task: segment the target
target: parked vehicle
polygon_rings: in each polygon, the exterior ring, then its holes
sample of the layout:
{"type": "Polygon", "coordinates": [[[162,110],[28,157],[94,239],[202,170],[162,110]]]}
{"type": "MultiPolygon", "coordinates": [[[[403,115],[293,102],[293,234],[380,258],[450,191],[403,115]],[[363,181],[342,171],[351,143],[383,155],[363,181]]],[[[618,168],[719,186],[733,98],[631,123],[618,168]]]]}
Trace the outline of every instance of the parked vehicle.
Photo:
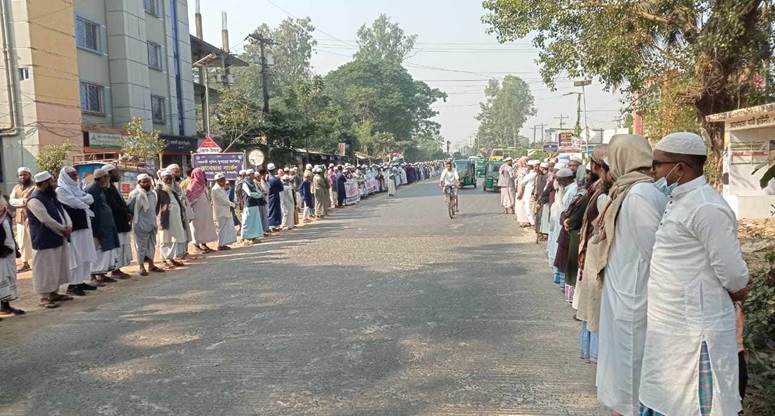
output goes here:
{"type": "Polygon", "coordinates": [[[460,188],[471,185],[475,188],[477,187],[477,183],[475,171],[476,170],[474,161],[467,159],[463,159],[459,160],[455,160],[453,165],[455,170],[457,170],[458,174],[460,178],[460,188]]]}
{"type": "Polygon", "coordinates": [[[485,178],[483,188],[484,191],[487,191],[487,189],[491,189],[497,192],[500,190],[497,184],[499,177],[499,173],[500,167],[505,163],[502,161],[492,161],[486,163],[485,170],[485,178]]]}

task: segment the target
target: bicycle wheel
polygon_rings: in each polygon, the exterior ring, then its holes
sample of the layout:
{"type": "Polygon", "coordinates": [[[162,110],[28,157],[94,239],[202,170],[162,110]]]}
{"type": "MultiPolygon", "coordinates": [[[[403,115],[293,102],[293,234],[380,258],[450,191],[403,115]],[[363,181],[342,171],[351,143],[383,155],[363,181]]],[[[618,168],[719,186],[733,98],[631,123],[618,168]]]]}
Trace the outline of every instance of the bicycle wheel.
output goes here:
{"type": "Polygon", "coordinates": [[[455,200],[454,196],[450,194],[447,199],[448,201],[448,212],[450,219],[454,219],[455,207],[455,200]]]}

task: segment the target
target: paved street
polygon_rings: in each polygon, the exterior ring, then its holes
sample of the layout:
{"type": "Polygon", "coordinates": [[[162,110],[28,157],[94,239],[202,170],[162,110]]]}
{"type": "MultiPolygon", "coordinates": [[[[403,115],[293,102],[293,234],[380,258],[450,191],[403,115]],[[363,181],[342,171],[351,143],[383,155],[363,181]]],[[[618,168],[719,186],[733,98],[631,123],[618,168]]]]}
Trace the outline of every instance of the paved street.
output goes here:
{"type": "Polygon", "coordinates": [[[542,245],[534,244],[534,234],[519,230],[512,216],[500,215],[497,194],[469,188],[461,192],[461,215],[450,221],[440,191],[430,181],[400,189],[395,199],[380,196],[334,214],[331,219],[269,239],[264,244],[213,256],[186,271],[140,278],[108,295],[88,300],[90,306],[78,309],[79,299],[56,311],[41,312],[49,325],[34,316],[3,321],[0,333],[28,322],[37,324],[0,348],[0,415],[157,415],[210,415],[275,414],[358,415],[446,414],[591,415],[606,414],[595,400],[594,368],[578,359],[578,324],[549,276],[542,245]]]}

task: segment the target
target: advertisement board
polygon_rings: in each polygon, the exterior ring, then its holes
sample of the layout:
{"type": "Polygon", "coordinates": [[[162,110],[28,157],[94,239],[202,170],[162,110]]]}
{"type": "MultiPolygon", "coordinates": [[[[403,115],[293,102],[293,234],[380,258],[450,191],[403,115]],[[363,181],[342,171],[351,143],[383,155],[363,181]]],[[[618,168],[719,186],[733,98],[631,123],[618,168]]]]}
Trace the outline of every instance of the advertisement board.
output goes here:
{"type": "Polygon", "coordinates": [[[192,155],[192,166],[195,168],[199,167],[203,170],[208,180],[214,180],[215,174],[220,173],[225,174],[227,180],[234,180],[238,179],[239,171],[243,168],[244,158],[244,153],[222,153],[202,154],[198,153],[192,155]]]}

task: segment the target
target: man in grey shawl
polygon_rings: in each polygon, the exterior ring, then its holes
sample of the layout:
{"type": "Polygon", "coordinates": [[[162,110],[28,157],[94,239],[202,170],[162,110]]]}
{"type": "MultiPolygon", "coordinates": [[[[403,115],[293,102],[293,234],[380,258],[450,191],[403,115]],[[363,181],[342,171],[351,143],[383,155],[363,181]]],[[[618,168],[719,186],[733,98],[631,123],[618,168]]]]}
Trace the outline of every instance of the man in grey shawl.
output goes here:
{"type": "Polygon", "coordinates": [[[97,261],[93,263],[91,271],[92,279],[97,285],[116,282],[112,277],[107,276],[108,272],[116,270],[118,263],[118,251],[120,244],[118,233],[114,220],[113,212],[107,202],[105,190],[111,184],[108,172],[102,169],[96,169],[93,174],[94,182],[84,190],[95,199],[89,207],[95,215],[92,219],[92,228],[95,245],[97,252],[97,261]]]}
{"type": "Polygon", "coordinates": [[[160,250],[161,255],[166,267],[171,268],[185,266],[185,264],[175,259],[182,253],[179,252],[187,241],[188,236],[184,222],[185,218],[183,210],[183,203],[174,190],[174,179],[173,175],[170,171],[165,169],[159,173],[160,182],[157,186],[156,191],[157,201],[155,210],[159,232],[160,250]]]}
{"type": "Polygon", "coordinates": [[[72,233],[70,237],[70,266],[71,274],[67,294],[83,297],[87,291],[97,290],[95,286],[86,283],[90,278],[91,266],[97,259],[91,222],[94,214],[89,207],[94,201],[92,196],[79,188],[78,173],[72,166],[65,166],[60,172],[57,180],[58,186],[56,190],[57,198],[72,220],[72,233]]]}
{"type": "Polygon", "coordinates": [[[157,267],[154,263],[157,235],[157,226],[156,215],[157,197],[152,187],[151,177],[147,174],[141,174],[137,176],[138,183],[135,189],[129,194],[128,205],[129,209],[133,216],[133,228],[134,244],[141,276],[147,276],[151,272],[165,272],[161,268],[157,267]],[[147,262],[148,268],[144,267],[147,262]]]}

